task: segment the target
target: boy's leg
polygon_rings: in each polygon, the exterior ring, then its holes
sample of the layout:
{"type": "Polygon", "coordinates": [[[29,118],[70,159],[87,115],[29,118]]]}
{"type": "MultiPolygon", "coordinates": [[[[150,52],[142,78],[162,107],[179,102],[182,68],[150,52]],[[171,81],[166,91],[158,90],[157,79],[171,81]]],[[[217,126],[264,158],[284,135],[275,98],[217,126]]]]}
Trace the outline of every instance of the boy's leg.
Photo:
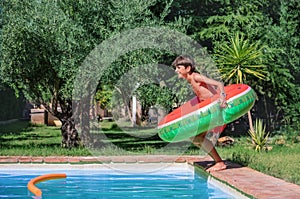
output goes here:
{"type": "Polygon", "coordinates": [[[206,152],[214,159],[215,163],[216,164],[206,170],[209,172],[214,171],[218,171],[226,169],[226,165],[225,164],[217,152],[214,146],[211,141],[206,138],[206,133],[201,133],[203,134],[198,135],[193,139],[193,143],[198,147],[203,149],[206,152]]]}

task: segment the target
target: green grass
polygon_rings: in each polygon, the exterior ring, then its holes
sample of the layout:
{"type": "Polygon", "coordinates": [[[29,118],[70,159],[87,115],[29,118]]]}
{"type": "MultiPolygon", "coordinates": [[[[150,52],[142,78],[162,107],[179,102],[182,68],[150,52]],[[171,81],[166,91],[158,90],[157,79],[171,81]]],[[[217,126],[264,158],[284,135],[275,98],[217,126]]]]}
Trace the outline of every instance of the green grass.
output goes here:
{"type": "Polygon", "coordinates": [[[129,155],[158,154],[176,155],[181,154],[189,154],[194,146],[192,146],[190,142],[186,142],[171,144],[163,141],[158,137],[157,133],[153,128],[145,127],[129,127],[123,124],[119,124],[121,128],[114,123],[104,122],[100,122],[100,129],[97,127],[91,131],[93,136],[94,147],[90,148],[91,154],[100,155],[129,155]]]}
{"type": "Polygon", "coordinates": [[[258,152],[253,149],[250,144],[245,138],[241,138],[231,147],[226,147],[218,148],[218,152],[219,152],[222,158],[238,163],[244,166],[247,166],[263,173],[280,178],[293,183],[300,185],[300,143],[288,143],[285,145],[280,145],[272,144],[272,150],[262,152],[258,152]]]}
{"type": "MultiPolygon", "coordinates": [[[[83,147],[80,148],[68,149],[61,148],[61,133],[59,127],[39,126],[35,126],[23,121],[5,125],[0,125],[0,155],[35,156],[82,156],[105,155],[132,155],[153,154],[176,155],[205,155],[204,153],[189,142],[170,144],[161,140],[151,128],[134,128],[122,126],[122,129],[112,122],[100,122],[101,129],[97,127],[92,130],[94,146],[88,149],[83,147]]],[[[271,144],[272,150],[259,152],[255,151],[249,141],[249,137],[235,138],[234,145],[227,147],[216,147],[222,158],[247,166],[259,171],[285,180],[300,185],[300,147],[299,132],[287,132],[277,136],[273,136],[271,144]]]]}
{"type": "Polygon", "coordinates": [[[41,126],[37,125],[32,125],[26,121],[22,121],[7,125],[0,125],[0,155],[14,155],[21,156],[19,155],[28,156],[40,156],[63,155],[68,155],[72,156],[81,155],[90,155],[90,153],[87,149],[83,148],[73,149],[63,149],[61,146],[61,135],[60,128],[56,127],[41,126]]]}

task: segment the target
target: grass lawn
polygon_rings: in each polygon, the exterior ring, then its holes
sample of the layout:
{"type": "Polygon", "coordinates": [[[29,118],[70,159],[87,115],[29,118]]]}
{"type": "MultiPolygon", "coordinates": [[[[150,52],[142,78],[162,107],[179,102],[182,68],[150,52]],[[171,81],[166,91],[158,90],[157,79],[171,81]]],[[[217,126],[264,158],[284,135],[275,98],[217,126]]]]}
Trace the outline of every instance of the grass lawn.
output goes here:
{"type": "Polygon", "coordinates": [[[81,155],[90,155],[90,152],[86,149],[82,148],[74,149],[63,149],[61,146],[61,135],[60,128],[56,127],[40,126],[34,126],[29,124],[28,122],[24,121],[6,125],[0,125],[0,155],[8,155],[39,156],[62,155],[68,155],[72,156],[81,155]]]}
{"type": "MultiPolygon", "coordinates": [[[[129,129],[120,128],[112,122],[101,122],[101,129],[92,129],[94,141],[93,148],[88,149],[83,147],[72,149],[67,149],[61,148],[61,133],[59,127],[37,126],[30,125],[28,122],[23,121],[0,126],[0,155],[47,156],[55,155],[72,156],[114,155],[132,155],[151,154],[188,155],[205,155],[202,151],[198,149],[189,142],[184,142],[172,144],[162,141],[152,129],[143,128],[139,129],[129,129]]],[[[271,146],[272,150],[265,152],[256,152],[252,147],[246,137],[236,138],[234,145],[227,147],[216,147],[222,158],[247,166],[259,171],[285,180],[300,185],[300,145],[298,141],[288,136],[280,136],[281,141],[280,144],[275,144],[279,137],[274,137],[271,146]]],[[[294,137],[299,136],[297,132],[294,137]]]]}
{"type": "Polygon", "coordinates": [[[272,176],[277,177],[296,184],[300,185],[300,144],[298,143],[283,145],[273,145],[272,151],[264,152],[256,152],[249,144],[245,144],[247,139],[242,139],[237,141],[232,147],[226,147],[217,149],[220,154],[222,158],[227,159],[245,166],[247,166],[261,172],[272,176]]]}

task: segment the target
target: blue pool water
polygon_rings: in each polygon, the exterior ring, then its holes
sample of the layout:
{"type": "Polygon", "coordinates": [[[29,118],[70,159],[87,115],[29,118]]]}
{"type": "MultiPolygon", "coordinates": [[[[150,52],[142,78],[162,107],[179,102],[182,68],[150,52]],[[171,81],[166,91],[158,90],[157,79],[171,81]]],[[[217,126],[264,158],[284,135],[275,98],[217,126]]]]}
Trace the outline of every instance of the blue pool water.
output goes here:
{"type": "Polygon", "coordinates": [[[31,179],[43,174],[54,173],[67,173],[67,179],[60,179],[45,181],[35,185],[43,192],[42,199],[73,199],[82,198],[86,199],[107,198],[182,198],[213,199],[217,198],[219,199],[240,198],[240,196],[235,195],[226,189],[224,190],[208,180],[207,176],[201,175],[193,169],[189,168],[185,166],[172,168],[164,168],[157,170],[150,170],[143,172],[143,167],[132,165],[135,168],[130,171],[118,170],[107,168],[98,169],[92,168],[73,168],[68,170],[59,168],[35,169],[20,169],[14,170],[8,169],[6,170],[0,169],[0,198],[34,198],[34,196],[27,188],[27,184],[31,179]]]}

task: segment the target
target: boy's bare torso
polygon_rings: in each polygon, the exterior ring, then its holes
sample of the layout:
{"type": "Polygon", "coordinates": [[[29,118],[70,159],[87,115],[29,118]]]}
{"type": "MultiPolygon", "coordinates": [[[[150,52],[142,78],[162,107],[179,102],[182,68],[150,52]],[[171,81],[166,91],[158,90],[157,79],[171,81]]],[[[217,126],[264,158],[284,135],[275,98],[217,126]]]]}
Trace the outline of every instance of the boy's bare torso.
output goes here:
{"type": "Polygon", "coordinates": [[[191,77],[193,77],[189,82],[194,92],[199,99],[201,101],[202,101],[213,96],[213,94],[209,89],[204,86],[205,83],[200,81],[195,80],[194,76],[196,75],[196,74],[191,77]]]}

